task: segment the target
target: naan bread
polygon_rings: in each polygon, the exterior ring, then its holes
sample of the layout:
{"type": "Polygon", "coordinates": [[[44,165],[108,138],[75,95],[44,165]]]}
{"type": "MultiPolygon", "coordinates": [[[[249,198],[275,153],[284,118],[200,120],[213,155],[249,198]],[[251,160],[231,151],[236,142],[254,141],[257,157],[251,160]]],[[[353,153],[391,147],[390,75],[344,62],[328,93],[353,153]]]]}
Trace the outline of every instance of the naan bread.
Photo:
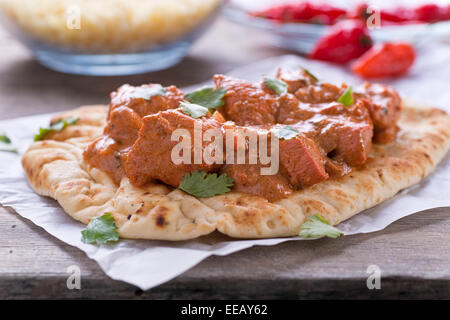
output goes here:
{"type": "Polygon", "coordinates": [[[394,196],[399,191],[417,183],[431,172],[446,154],[450,145],[450,117],[442,110],[424,107],[413,103],[404,103],[400,124],[401,129],[395,142],[387,145],[374,145],[370,159],[363,167],[341,178],[328,180],[297,192],[288,198],[272,203],[260,197],[234,192],[224,195],[200,199],[160,183],[149,183],[145,187],[137,188],[130,184],[127,178],[123,178],[120,185],[115,185],[106,173],[88,166],[82,159],[83,149],[102,133],[108,110],[106,106],[88,106],[64,113],[55,119],[73,116],[81,118],[76,125],[67,127],[64,131],[50,134],[46,140],[34,143],[24,155],[22,161],[29,183],[38,194],[56,199],[66,212],[75,219],[86,224],[94,217],[102,215],[106,212],[113,212],[120,236],[124,238],[174,240],[190,239],[211,233],[216,230],[232,237],[241,238],[258,238],[292,236],[297,235],[301,226],[309,216],[319,214],[335,225],[366,209],[394,196]]]}

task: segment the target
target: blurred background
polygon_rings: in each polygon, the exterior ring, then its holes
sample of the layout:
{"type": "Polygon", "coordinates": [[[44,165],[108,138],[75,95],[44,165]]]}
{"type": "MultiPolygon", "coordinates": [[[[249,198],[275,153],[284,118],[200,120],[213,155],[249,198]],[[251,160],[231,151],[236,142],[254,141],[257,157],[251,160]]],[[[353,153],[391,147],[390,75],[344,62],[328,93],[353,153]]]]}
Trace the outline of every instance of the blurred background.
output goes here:
{"type": "Polygon", "coordinates": [[[330,1],[212,0],[0,0],[0,98],[0,119],[71,109],[84,104],[109,103],[109,93],[123,83],[138,84],[156,82],[165,85],[174,84],[180,87],[190,86],[208,80],[213,74],[226,72],[269,57],[291,54],[307,59],[313,64],[319,61],[360,81],[367,79],[392,83],[405,93],[414,93],[423,100],[433,102],[437,93],[444,95],[437,103],[450,105],[450,98],[443,93],[450,82],[450,1],[394,0],[361,1],[339,0],[330,1]],[[418,83],[425,89],[417,92],[418,83]]]}

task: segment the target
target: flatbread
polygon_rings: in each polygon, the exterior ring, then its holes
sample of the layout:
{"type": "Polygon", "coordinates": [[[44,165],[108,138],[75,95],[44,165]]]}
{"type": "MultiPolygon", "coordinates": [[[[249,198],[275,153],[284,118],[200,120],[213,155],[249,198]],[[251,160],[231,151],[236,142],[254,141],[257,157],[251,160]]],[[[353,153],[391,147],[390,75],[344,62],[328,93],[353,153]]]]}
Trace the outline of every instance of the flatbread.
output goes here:
{"type": "Polygon", "coordinates": [[[393,196],[401,190],[417,183],[431,172],[442,159],[450,147],[450,116],[440,109],[430,108],[404,101],[402,116],[399,123],[401,129],[395,142],[385,145],[374,145],[371,156],[364,166],[341,178],[331,179],[296,192],[288,198],[272,203],[261,197],[235,192],[209,198],[197,198],[161,183],[150,183],[140,188],[133,186],[125,176],[119,185],[115,185],[107,174],[86,164],[82,158],[83,149],[102,133],[108,110],[106,106],[87,106],[61,114],[57,119],[73,116],[81,118],[76,125],[67,127],[64,131],[53,133],[43,141],[33,143],[23,157],[22,161],[29,183],[38,194],[56,199],[65,211],[75,219],[86,224],[94,217],[102,215],[106,212],[112,212],[121,237],[139,239],[180,240],[191,239],[217,231],[236,238],[258,238],[294,236],[298,234],[301,226],[309,216],[319,214],[335,225],[368,208],[372,207],[393,196]]]}

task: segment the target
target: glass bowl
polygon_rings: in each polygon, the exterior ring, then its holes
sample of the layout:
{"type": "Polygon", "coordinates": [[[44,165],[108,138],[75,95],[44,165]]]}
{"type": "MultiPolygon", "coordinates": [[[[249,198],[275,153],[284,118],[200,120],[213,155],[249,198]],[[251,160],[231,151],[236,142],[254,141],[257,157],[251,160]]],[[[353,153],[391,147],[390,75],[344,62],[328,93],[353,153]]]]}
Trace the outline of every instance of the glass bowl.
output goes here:
{"type": "Polygon", "coordinates": [[[216,17],[220,7],[221,0],[39,0],[0,0],[0,18],[6,28],[20,41],[31,50],[38,61],[51,69],[67,73],[102,76],[135,74],[165,69],[179,62],[185,55],[193,43],[208,27],[216,17]]]}
{"type": "MultiPolygon", "coordinates": [[[[251,16],[248,12],[257,11],[279,3],[279,0],[228,0],[224,6],[223,11],[223,15],[230,21],[249,27],[263,31],[270,43],[276,46],[306,54],[312,50],[316,43],[328,30],[331,26],[325,25],[302,23],[279,23],[263,18],[251,16]]],[[[440,40],[448,40],[450,37],[450,21],[431,23],[384,26],[378,29],[371,29],[370,33],[375,42],[404,41],[408,41],[416,44],[422,41],[427,41],[431,39],[440,40]]],[[[328,3],[342,4],[342,1],[328,1],[328,3]]],[[[370,0],[365,1],[370,3],[370,0]]]]}

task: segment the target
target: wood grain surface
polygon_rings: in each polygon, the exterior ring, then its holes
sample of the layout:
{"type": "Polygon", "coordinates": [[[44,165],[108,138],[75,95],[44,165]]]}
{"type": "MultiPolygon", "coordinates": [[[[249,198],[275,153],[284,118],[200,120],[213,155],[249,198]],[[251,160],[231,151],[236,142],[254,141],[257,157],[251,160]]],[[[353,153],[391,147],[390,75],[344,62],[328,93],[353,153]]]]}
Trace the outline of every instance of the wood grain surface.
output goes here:
{"type": "MultiPolygon", "coordinates": [[[[290,242],[270,247],[255,247],[224,257],[213,256],[175,279],[145,293],[130,285],[109,279],[94,262],[78,249],[67,245],[47,234],[44,230],[18,215],[11,208],[0,207],[0,299],[89,298],[160,299],[183,298],[187,299],[204,298],[450,298],[450,210],[446,208],[425,211],[397,221],[381,232],[345,237],[338,239],[323,239],[315,241],[290,242]],[[81,290],[68,290],[66,284],[68,266],[78,265],[82,271],[81,290]],[[381,290],[369,290],[366,285],[368,275],[366,271],[369,265],[377,265],[381,270],[381,290]]],[[[46,69],[33,60],[29,52],[0,28],[0,119],[71,109],[84,104],[107,103],[109,92],[123,83],[139,84],[146,82],[159,82],[166,85],[188,86],[208,79],[215,73],[227,71],[267,57],[288,53],[282,50],[267,46],[264,34],[233,25],[223,20],[218,20],[208,33],[193,47],[188,57],[176,66],[164,71],[130,77],[92,77],[65,75],[46,69]]]]}

